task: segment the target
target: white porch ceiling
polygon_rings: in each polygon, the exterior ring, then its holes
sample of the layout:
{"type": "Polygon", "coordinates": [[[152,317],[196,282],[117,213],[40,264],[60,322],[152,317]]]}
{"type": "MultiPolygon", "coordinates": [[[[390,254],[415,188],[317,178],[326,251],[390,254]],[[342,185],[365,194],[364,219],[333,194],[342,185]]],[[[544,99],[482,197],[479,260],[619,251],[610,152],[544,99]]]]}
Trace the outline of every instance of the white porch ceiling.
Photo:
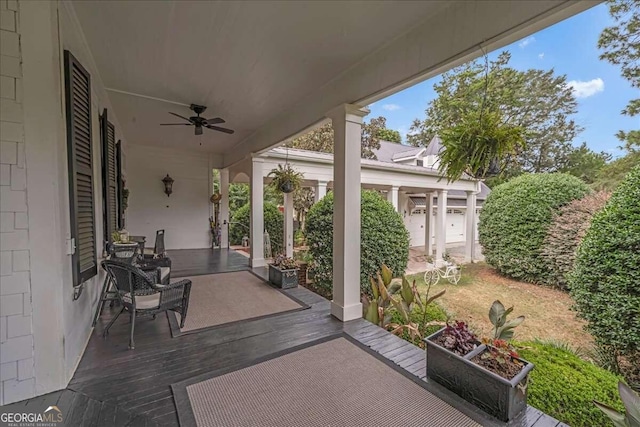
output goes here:
{"type": "Polygon", "coordinates": [[[490,48],[509,42],[596,4],[592,2],[542,1],[497,1],[481,2],[455,1],[364,2],[352,1],[249,1],[245,2],[167,1],[110,1],[98,2],[76,1],[73,5],[105,87],[186,104],[196,103],[208,106],[205,117],[223,117],[236,133],[231,135],[206,130],[201,138],[194,136],[192,127],[160,127],[159,123],[179,123],[168,111],[187,116],[192,114],[186,107],[109,91],[114,110],[128,143],[201,151],[218,154],[226,167],[250,153],[263,150],[323,119],[323,114],[336,105],[347,102],[369,102],[479,54],[478,45],[483,42],[490,48]]]}

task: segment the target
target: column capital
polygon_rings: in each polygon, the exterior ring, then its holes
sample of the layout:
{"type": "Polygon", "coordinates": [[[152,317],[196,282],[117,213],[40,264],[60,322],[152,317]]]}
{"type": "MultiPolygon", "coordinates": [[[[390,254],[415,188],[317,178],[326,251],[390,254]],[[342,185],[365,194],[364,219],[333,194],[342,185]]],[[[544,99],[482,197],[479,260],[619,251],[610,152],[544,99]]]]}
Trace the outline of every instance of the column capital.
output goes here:
{"type": "Polygon", "coordinates": [[[326,186],[328,185],[328,181],[317,180],[316,183],[316,185],[321,186],[326,186]]]}
{"type": "Polygon", "coordinates": [[[347,121],[359,124],[363,124],[363,117],[369,114],[370,112],[369,108],[359,106],[354,104],[342,104],[325,113],[327,114],[324,115],[332,120],[341,120],[343,119],[347,121]]]}
{"type": "Polygon", "coordinates": [[[399,191],[400,186],[397,186],[393,185],[389,187],[390,190],[395,191],[399,191]]]}
{"type": "Polygon", "coordinates": [[[467,196],[476,195],[478,194],[478,192],[473,190],[466,190],[466,192],[467,196]]]}
{"type": "Polygon", "coordinates": [[[448,192],[449,191],[445,189],[441,189],[436,192],[439,194],[446,195],[448,192]]]}
{"type": "Polygon", "coordinates": [[[264,159],[265,160],[261,155],[256,153],[252,153],[251,155],[251,159],[252,163],[264,163],[264,159]]]}

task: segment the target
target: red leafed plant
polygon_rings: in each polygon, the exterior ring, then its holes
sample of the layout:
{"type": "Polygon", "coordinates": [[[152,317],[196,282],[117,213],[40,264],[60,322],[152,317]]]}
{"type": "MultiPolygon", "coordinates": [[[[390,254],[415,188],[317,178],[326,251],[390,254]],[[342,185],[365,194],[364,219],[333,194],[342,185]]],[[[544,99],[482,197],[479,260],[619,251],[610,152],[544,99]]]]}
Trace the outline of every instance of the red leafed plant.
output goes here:
{"type": "Polygon", "coordinates": [[[437,339],[438,344],[451,351],[461,356],[465,355],[477,347],[478,340],[475,334],[471,331],[466,323],[461,321],[457,321],[451,324],[448,324],[442,334],[437,339]]]}

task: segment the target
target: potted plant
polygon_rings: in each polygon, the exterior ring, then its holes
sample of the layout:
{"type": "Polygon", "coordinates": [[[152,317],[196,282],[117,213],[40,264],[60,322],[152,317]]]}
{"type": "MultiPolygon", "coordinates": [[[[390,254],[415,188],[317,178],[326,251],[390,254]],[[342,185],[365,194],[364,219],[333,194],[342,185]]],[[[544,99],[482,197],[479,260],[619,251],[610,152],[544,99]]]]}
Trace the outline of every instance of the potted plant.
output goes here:
{"type": "Polygon", "coordinates": [[[284,193],[290,193],[300,188],[302,183],[303,174],[292,168],[290,164],[286,163],[283,167],[280,163],[277,168],[272,169],[268,176],[272,178],[271,186],[284,193]]]}
{"type": "Polygon", "coordinates": [[[463,322],[457,322],[442,329],[426,339],[427,363],[427,377],[439,383],[489,414],[507,423],[526,408],[528,379],[528,374],[533,368],[533,364],[519,357],[516,351],[508,342],[513,336],[513,329],[524,321],[524,316],[507,321],[507,316],[514,308],[505,309],[499,301],[494,301],[488,315],[494,327],[492,339],[483,339],[482,344],[463,322]]]}
{"type": "Polygon", "coordinates": [[[275,285],[283,289],[295,288],[298,284],[298,268],[296,261],[283,255],[278,255],[270,265],[269,263],[269,281],[275,285]]]}
{"type": "Polygon", "coordinates": [[[112,245],[114,249],[113,256],[117,258],[129,258],[133,256],[135,249],[140,245],[136,242],[129,242],[129,234],[125,229],[118,231],[114,231],[111,236],[112,238],[112,245]]]}

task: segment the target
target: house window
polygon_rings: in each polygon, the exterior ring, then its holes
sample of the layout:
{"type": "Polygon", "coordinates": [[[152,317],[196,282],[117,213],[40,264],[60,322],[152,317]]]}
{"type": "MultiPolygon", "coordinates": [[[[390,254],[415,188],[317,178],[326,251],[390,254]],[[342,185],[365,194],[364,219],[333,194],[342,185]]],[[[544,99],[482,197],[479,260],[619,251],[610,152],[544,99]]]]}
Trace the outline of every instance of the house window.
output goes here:
{"type": "Polygon", "coordinates": [[[424,161],[421,159],[417,159],[417,166],[424,166],[424,161]]]}
{"type": "Polygon", "coordinates": [[[118,184],[119,176],[118,171],[117,150],[115,138],[115,129],[112,123],[108,119],[108,113],[106,108],[100,118],[101,124],[102,167],[104,228],[105,232],[104,240],[105,244],[112,241],[112,233],[118,229],[119,210],[118,195],[118,184]]]}
{"type": "Polygon", "coordinates": [[[97,274],[96,239],[96,232],[94,210],[95,204],[92,143],[91,81],[89,73],[85,69],[69,51],[64,51],[66,116],[69,186],[70,218],[71,238],[75,245],[75,250],[72,256],[73,284],[77,286],[97,274]]]}

